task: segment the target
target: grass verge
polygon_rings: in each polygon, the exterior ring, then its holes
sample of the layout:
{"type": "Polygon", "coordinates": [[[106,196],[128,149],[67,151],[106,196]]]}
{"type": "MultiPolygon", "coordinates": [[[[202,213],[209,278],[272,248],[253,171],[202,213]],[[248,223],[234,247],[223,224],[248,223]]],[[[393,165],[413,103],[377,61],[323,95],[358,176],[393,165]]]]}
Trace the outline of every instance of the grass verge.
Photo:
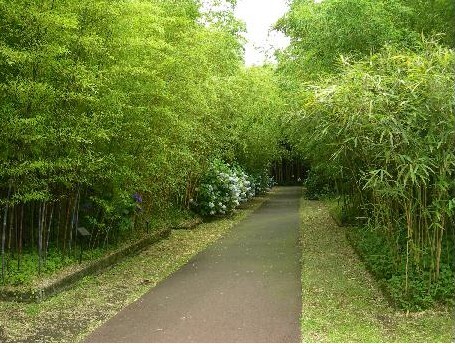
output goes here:
{"type": "Polygon", "coordinates": [[[455,321],[450,311],[446,309],[428,311],[416,313],[403,313],[392,308],[382,294],[375,281],[370,275],[361,261],[347,241],[344,228],[338,227],[330,215],[327,206],[322,202],[302,199],[301,206],[303,262],[302,267],[302,309],[301,325],[303,342],[452,342],[454,338],[455,321]]]}
{"type": "Polygon", "coordinates": [[[223,236],[235,225],[259,207],[269,196],[255,198],[250,202],[247,208],[239,210],[232,216],[200,225],[192,230],[183,230],[173,231],[169,239],[159,242],[135,256],[126,259],[109,270],[96,277],[86,277],[72,289],[63,292],[39,304],[26,304],[14,302],[0,302],[0,342],[73,342],[82,341],[85,336],[117,313],[129,304],[136,300],[187,262],[195,255],[223,236]]]}

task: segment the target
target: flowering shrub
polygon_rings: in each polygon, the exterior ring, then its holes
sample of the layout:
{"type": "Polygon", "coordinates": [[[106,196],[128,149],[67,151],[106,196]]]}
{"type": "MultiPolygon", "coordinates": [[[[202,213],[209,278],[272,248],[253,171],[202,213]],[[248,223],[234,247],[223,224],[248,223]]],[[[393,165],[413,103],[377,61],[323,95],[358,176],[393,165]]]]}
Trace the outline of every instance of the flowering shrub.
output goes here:
{"type": "Polygon", "coordinates": [[[240,166],[232,166],[216,158],[212,163],[200,185],[196,190],[197,191],[196,200],[191,200],[191,204],[194,210],[202,215],[221,215],[230,213],[237,206],[253,198],[256,194],[265,190],[261,179],[246,174],[240,166]]]}
{"type": "Polygon", "coordinates": [[[276,183],[273,178],[269,176],[268,171],[266,168],[262,173],[259,173],[253,176],[251,176],[256,196],[257,195],[262,194],[271,189],[276,183]]]}

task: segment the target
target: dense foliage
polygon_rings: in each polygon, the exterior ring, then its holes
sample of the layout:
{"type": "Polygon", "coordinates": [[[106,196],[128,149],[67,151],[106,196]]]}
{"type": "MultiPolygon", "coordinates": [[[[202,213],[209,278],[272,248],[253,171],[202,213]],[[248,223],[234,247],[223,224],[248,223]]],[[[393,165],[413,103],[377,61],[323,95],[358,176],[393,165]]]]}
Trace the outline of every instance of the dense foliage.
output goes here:
{"type": "Polygon", "coordinates": [[[199,213],[206,216],[221,215],[230,214],[238,206],[242,203],[246,202],[255,196],[264,192],[271,187],[271,181],[267,175],[267,171],[261,174],[251,175],[246,174],[240,166],[231,166],[216,158],[207,170],[199,186],[196,190],[196,199],[190,201],[193,208],[199,213]]]}
{"type": "Polygon", "coordinates": [[[282,106],[277,98],[278,84],[270,67],[246,69],[242,62],[241,24],[232,15],[232,0],[212,11],[203,11],[198,1],[124,0],[63,0],[0,0],[0,122],[0,193],[2,244],[2,281],[8,280],[15,258],[20,272],[22,253],[37,252],[39,269],[45,269],[47,253],[54,250],[66,256],[73,256],[80,239],[77,228],[83,226],[91,233],[90,247],[104,246],[113,240],[120,240],[135,228],[144,227],[171,208],[187,208],[204,171],[215,158],[237,161],[250,173],[260,173],[276,155],[277,123],[282,106]]]}
{"type": "Polygon", "coordinates": [[[280,55],[280,72],[288,106],[286,134],[293,145],[311,163],[313,170],[307,183],[313,196],[319,192],[328,193],[327,185],[339,194],[344,218],[363,227],[352,238],[374,272],[386,281],[389,290],[398,304],[407,309],[428,307],[436,301],[452,302],[454,294],[453,283],[455,272],[455,122],[453,88],[454,82],[454,5],[452,1],[358,0],[325,0],[320,3],[302,0],[291,2],[291,10],[277,25],[291,37],[291,46],[280,55]]]}
{"type": "Polygon", "coordinates": [[[289,12],[275,25],[292,39],[289,47],[278,54],[278,66],[243,67],[241,25],[232,14],[235,1],[161,0],[0,0],[0,208],[2,283],[21,283],[35,261],[39,272],[48,271],[76,258],[76,247],[81,243],[80,226],[91,232],[89,247],[94,251],[137,234],[171,211],[193,210],[208,216],[227,213],[268,186],[267,172],[272,162],[295,157],[311,165],[306,184],[309,197],[338,194],[344,219],[357,224],[350,237],[373,271],[382,279],[397,302],[404,308],[425,308],[437,301],[450,302],[454,292],[452,283],[455,273],[455,142],[454,86],[455,4],[450,0],[292,0],[289,12]]]}

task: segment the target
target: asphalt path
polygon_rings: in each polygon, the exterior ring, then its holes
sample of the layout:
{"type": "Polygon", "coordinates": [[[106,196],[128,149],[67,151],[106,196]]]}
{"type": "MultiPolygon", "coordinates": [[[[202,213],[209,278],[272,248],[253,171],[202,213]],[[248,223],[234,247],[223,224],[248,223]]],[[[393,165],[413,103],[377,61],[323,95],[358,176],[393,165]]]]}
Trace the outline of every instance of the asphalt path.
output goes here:
{"type": "Polygon", "coordinates": [[[301,187],[282,187],[275,189],[274,195],[257,210],[234,228],[231,232],[204,251],[197,255],[184,266],[137,301],[127,307],[87,337],[85,342],[300,342],[301,278],[299,238],[299,201],[301,193],[301,187]]]}

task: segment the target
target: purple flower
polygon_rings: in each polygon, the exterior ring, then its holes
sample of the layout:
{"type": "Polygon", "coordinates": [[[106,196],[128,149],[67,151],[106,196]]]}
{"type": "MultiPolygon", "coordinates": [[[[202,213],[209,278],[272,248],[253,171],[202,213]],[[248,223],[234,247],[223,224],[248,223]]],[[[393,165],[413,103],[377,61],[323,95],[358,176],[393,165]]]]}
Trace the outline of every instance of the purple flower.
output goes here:
{"type": "Polygon", "coordinates": [[[137,192],[133,194],[132,197],[134,201],[138,203],[142,203],[142,196],[138,193],[137,192]]]}

